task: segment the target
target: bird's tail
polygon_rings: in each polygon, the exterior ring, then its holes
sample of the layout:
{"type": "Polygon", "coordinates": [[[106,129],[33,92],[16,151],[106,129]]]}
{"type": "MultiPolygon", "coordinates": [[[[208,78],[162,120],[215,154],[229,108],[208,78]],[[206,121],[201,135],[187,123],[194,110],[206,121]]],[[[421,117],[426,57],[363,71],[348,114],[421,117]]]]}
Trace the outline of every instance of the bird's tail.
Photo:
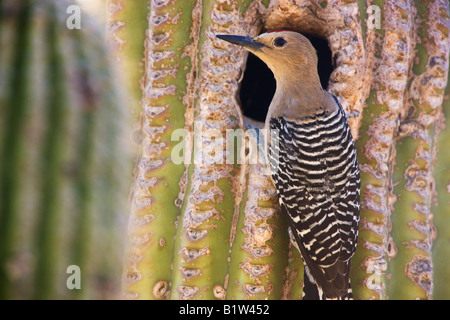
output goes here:
{"type": "Polygon", "coordinates": [[[350,278],[349,281],[348,288],[347,292],[343,295],[339,297],[327,297],[321,287],[319,286],[311,275],[307,266],[305,265],[304,281],[303,292],[303,300],[353,300],[353,296],[351,287],[350,282],[350,278]]]}

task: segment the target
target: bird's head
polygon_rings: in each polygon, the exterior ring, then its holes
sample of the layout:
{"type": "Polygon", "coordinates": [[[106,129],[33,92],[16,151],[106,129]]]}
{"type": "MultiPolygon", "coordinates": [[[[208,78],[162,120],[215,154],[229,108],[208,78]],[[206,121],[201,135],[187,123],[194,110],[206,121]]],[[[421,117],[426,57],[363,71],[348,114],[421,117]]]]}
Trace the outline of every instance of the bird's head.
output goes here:
{"type": "Polygon", "coordinates": [[[260,35],[254,38],[234,35],[216,35],[216,37],[234,44],[241,46],[254,54],[266,63],[273,73],[278,83],[288,81],[293,81],[303,76],[318,78],[317,73],[317,57],[315,49],[307,38],[297,32],[289,31],[272,31],[260,35]]]}

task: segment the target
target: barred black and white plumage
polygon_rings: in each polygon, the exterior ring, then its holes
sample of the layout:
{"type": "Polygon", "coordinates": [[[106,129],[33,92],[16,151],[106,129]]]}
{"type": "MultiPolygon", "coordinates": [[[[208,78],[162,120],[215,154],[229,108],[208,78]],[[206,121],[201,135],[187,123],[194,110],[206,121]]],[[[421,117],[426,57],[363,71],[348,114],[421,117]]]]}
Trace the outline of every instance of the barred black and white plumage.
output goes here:
{"type": "Polygon", "coordinates": [[[351,258],[355,251],[358,231],[360,182],[356,151],[346,116],[336,97],[322,88],[317,70],[317,55],[309,40],[300,34],[292,31],[275,31],[262,34],[254,38],[228,35],[217,35],[221,39],[242,46],[263,60],[273,72],[277,83],[277,88],[266,117],[265,128],[271,131],[267,141],[267,149],[272,177],[275,183],[281,207],[289,222],[292,242],[298,247],[305,264],[304,289],[304,299],[351,299],[351,289],[349,277],[351,258]]]}
{"type": "Polygon", "coordinates": [[[287,214],[292,234],[299,248],[309,273],[305,275],[305,298],[349,298],[349,273],[350,259],[355,251],[358,231],[360,178],[355,148],[349,126],[344,112],[340,106],[335,112],[324,111],[308,118],[289,120],[282,117],[270,119],[270,129],[279,131],[279,139],[269,144],[269,158],[273,179],[276,185],[282,210],[287,214]],[[313,283],[317,283],[319,290],[314,289],[313,283]],[[320,289],[324,293],[320,297],[320,289]]]}

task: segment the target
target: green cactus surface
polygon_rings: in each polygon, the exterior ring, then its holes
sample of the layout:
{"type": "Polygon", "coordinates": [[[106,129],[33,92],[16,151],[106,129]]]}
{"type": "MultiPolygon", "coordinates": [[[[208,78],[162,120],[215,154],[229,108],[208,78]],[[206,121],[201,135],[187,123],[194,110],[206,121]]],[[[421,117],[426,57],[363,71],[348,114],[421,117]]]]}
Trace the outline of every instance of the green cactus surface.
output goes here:
{"type": "MultiPolygon", "coordinates": [[[[247,52],[215,38],[215,34],[234,34],[254,36],[267,30],[288,29],[327,40],[332,55],[333,67],[327,90],[335,94],[348,113],[358,111],[360,115],[349,120],[356,144],[361,173],[361,218],[357,251],[352,261],[351,277],[354,297],[358,299],[450,299],[445,283],[449,279],[448,224],[448,166],[446,147],[447,138],[449,39],[449,4],[441,1],[322,1],[246,1],[194,0],[188,2],[156,0],[150,2],[147,13],[148,27],[141,25],[138,35],[145,38],[144,43],[134,45],[145,59],[140,81],[135,79],[132,90],[142,94],[139,128],[141,136],[132,197],[130,244],[123,290],[125,297],[140,299],[302,299],[303,265],[300,255],[288,240],[287,225],[279,210],[275,190],[264,162],[251,162],[260,156],[247,143],[259,144],[253,122],[244,121],[245,108],[238,99],[241,81],[246,67],[247,52]],[[170,150],[183,158],[176,166],[169,157],[170,150]],[[236,141],[247,141],[228,149],[224,146],[236,141]],[[235,161],[231,163],[224,161],[230,154],[235,161]],[[159,151],[146,156],[147,149],[159,151]]],[[[130,18],[135,7],[123,1],[110,0],[110,8],[121,8],[110,15],[110,28],[124,49],[135,30],[130,18]]],[[[137,72],[128,61],[120,61],[127,73],[137,72]]],[[[126,50],[119,49],[117,54],[123,57],[126,50]]]]}

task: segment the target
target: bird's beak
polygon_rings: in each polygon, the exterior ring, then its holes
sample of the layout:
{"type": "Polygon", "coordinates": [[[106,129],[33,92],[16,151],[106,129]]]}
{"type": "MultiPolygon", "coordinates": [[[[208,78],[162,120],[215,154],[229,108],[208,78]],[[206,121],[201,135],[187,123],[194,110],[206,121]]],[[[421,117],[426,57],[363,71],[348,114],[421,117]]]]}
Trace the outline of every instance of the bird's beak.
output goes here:
{"type": "Polygon", "coordinates": [[[233,44],[235,44],[243,47],[251,51],[259,51],[261,48],[267,46],[262,43],[254,40],[253,38],[249,37],[233,35],[216,35],[217,38],[224,40],[233,44]]]}

